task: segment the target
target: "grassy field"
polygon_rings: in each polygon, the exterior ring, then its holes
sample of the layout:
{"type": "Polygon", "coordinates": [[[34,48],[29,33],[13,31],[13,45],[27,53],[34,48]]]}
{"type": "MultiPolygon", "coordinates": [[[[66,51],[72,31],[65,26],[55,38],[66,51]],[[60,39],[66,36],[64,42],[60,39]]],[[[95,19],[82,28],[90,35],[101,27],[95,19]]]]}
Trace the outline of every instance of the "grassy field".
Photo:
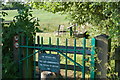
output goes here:
{"type": "MultiPolygon", "coordinates": [[[[58,25],[62,25],[61,24],[66,26],[64,27],[68,27],[68,20],[65,19],[65,16],[67,15],[61,15],[56,13],[56,14],[51,13],[43,10],[34,9],[32,10],[33,12],[32,13],[34,17],[36,17],[40,20],[39,24],[40,22],[40,26],[39,27],[38,25],[39,29],[44,30],[44,32],[52,32],[57,30],[58,29],[58,25]]],[[[18,15],[17,10],[2,10],[8,13],[8,15],[3,18],[6,20],[13,20],[14,16],[18,15]]]]}

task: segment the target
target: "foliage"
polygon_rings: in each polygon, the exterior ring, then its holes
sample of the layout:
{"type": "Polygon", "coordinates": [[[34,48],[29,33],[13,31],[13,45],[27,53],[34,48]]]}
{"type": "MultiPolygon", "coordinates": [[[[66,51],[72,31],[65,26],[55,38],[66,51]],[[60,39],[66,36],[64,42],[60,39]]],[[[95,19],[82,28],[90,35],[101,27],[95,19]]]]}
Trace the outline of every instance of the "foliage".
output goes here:
{"type": "MultiPolygon", "coordinates": [[[[69,26],[67,18],[66,20],[65,17],[67,15],[62,15],[55,13],[57,14],[50,13],[52,12],[48,12],[44,10],[39,9],[41,10],[36,9],[32,9],[33,13],[32,11],[32,15],[37,17],[40,21],[39,20],[40,26],[37,26],[39,29],[44,31],[45,32],[53,32],[58,30],[58,25],[60,25],[60,24],[65,26],[65,28],[66,30],[68,26],[69,26]]],[[[5,17],[5,20],[12,20],[15,15],[17,15],[17,10],[2,10],[8,13],[9,15],[5,17]]]]}
{"type": "Polygon", "coordinates": [[[9,27],[11,28],[9,33],[10,33],[8,36],[17,34],[22,33],[28,36],[32,36],[35,35],[36,29],[35,25],[36,26],[40,24],[38,22],[39,20],[37,18],[33,17],[31,12],[33,11],[29,10],[32,8],[27,5],[21,4],[17,4],[17,7],[18,5],[20,9],[18,9],[18,15],[14,17],[13,21],[10,25],[9,27]]]}
{"type": "Polygon", "coordinates": [[[15,5],[21,2],[7,2],[6,4],[2,4],[2,10],[10,10],[19,9],[19,6],[15,5]]]}
{"type": "MultiPolygon", "coordinates": [[[[33,11],[29,10],[32,8],[28,6],[30,5],[21,4],[17,3],[15,4],[13,4],[19,7],[18,11],[18,15],[14,17],[12,22],[11,22],[7,27],[5,23],[2,23],[3,35],[2,34],[3,39],[2,42],[3,44],[2,49],[3,57],[2,55],[3,63],[3,71],[2,69],[3,74],[3,78],[13,78],[17,77],[18,73],[17,72],[17,67],[18,67],[14,61],[13,60],[13,37],[17,34],[21,34],[21,32],[24,36],[28,36],[32,38],[33,36],[33,34],[34,36],[36,32],[36,28],[37,30],[39,29],[34,26],[39,25],[38,22],[39,20],[34,17],[33,17],[31,12],[33,11]]],[[[2,15],[3,19],[4,17],[5,16],[8,14],[6,12],[2,12],[3,17],[2,15]]],[[[4,22],[4,19],[3,20],[4,22]]]]}
{"type": "Polygon", "coordinates": [[[120,21],[120,13],[119,15],[120,11],[120,2],[108,2],[110,3],[104,2],[99,2],[101,3],[97,2],[53,2],[55,3],[51,2],[34,2],[32,3],[33,7],[40,8],[46,10],[50,12],[56,13],[58,12],[63,14],[64,13],[69,15],[69,18],[73,23],[84,24],[87,22],[90,24],[95,25],[93,26],[99,27],[103,29],[107,30],[106,33],[111,35],[111,37],[116,37],[116,35],[119,36],[119,32],[118,28],[119,24],[118,24],[120,21]]]}
{"type": "Polygon", "coordinates": [[[17,70],[18,69],[18,66],[16,65],[16,63],[13,62],[13,55],[11,54],[12,52],[9,52],[8,54],[3,55],[3,57],[2,57],[3,59],[2,59],[3,64],[2,64],[2,76],[3,76],[3,80],[4,78],[6,79],[6,78],[17,78],[19,73],[17,73],[18,70],[17,70]],[[9,54],[9,55],[8,55],[9,54]]]}
{"type": "MultiPolygon", "coordinates": [[[[12,52],[12,47],[11,49],[12,45],[10,44],[11,39],[12,38],[9,38],[10,41],[8,41],[8,39],[4,38],[5,35],[4,34],[7,32],[8,28],[7,29],[4,23],[2,23],[3,35],[3,38],[2,43],[3,41],[2,51],[3,55],[2,53],[2,63],[3,61],[2,66],[2,73],[3,77],[2,75],[3,79],[6,78],[13,78],[17,77],[16,70],[17,72],[17,67],[15,63],[13,61],[13,55],[11,54],[12,52]]],[[[4,17],[8,15],[6,12],[2,12],[2,16],[4,17]]],[[[3,21],[6,19],[2,18],[2,22],[3,21]]]]}
{"type": "Polygon", "coordinates": [[[15,9],[17,8],[13,5],[11,4],[13,3],[9,3],[9,4],[4,5],[6,4],[2,4],[2,10],[10,10],[15,9]]]}

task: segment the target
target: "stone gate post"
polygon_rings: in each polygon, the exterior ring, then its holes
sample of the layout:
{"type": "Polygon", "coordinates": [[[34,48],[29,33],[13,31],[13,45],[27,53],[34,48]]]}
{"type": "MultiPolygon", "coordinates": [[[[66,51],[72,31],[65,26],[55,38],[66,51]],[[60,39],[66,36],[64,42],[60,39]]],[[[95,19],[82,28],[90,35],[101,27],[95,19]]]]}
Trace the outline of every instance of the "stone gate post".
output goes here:
{"type": "Polygon", "coordinates": [[[97,54],[95,68],[96,66],[96,73],[95,78],[104,79],[108,78],[107,77],[106,75],[107,73],[107,65],[109,57],[110,47],[111,49],[110,45],[111,47],[111,40],[108,38],[110,37],[104,34],[103,35],[99,35],[95,37],[96,39],[96,50],[97,54]]]}

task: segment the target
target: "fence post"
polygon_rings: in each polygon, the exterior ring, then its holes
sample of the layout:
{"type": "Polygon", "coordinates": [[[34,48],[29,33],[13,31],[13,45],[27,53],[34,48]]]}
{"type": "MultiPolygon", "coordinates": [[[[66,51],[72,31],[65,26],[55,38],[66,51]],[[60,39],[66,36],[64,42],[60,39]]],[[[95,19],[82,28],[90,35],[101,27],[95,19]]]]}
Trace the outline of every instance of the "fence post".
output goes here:
{"type": "Polygon", "coordinates": [[[72,27],[70,27],[70,36],[72,36],[73,32],[72,27]]]}
{"type": "Polygon", "coordinates": [[[19,70],[19,74],[20,76],[19,77],[21,77],[21,71],[20,71],[20,66],[19,65],[20,65],[20,63],[18,63],[19,60],[20,60],[20,57],[19,57],[19,41],[21,41],[19,40],[19,36],[17,34],[15,36],[13,36],[13,60],[15,62],[15,65],[18,71],[19,70]],[[17,63],[16,62],[17,62],[17,63]],[[19,68],[18,68],[19,67],[19,68]]]}
{"type": "Polygon", "coordinates": [[[19,38],[18,35],[15,35],[13,39],[13,49],[14,61],[15,62],[19,60],[18,55],[18,42],[19,38]]]}
{"type": "Polygon", "coordinates": [[[108,63],[108,59],[109,57],[108,52],[110,51],[111,41],[109,38],[110,37],[104,34],[103,35],[99,35],[95,37],[96,39],[96,53],[97,51],[96,62],[95,66],[96,68],[96,73],[95,78],[105,78],[106,79],[107,78],[106,73],[107,75],[107,65],[106,64],[108,63]]]}
{"type": "MultiPolygon", "coordinates": [[[[2,45],[3,47],[2,43],[3,45],[2,40],[3,40],[2,35],[3,37],[2,28],[3,30],[2,24],[0,24],[0,80],[2,80],[2,45]]],[[[2,4],[2,2],[0,2],[0,4],[2,4]]],[[[2,21],[3,20],[0,20],[1,23],[2,21]]],[[[1,8],[2,6],[2,5],[0,5],[1,8]]]]}

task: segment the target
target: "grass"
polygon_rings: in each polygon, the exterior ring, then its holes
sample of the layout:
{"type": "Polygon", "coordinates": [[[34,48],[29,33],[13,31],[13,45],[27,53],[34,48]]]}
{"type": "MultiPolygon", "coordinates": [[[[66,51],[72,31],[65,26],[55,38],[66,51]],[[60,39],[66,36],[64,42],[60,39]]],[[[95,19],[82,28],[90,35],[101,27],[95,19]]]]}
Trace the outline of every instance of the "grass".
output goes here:
{"type": "MultiPolygon", "coordinates": [[[[51,13],[43,10],[34,9],[32,10],[33,12],[32,13],[34,17],[38,18],[40,20],[39,24],[40,22],[40,26],[38,26],[40,30],[43,30],[45,32],[50,32],[57,31],[58,27],[58,25],[65,25],[63,26],[68,27],[68,20],[65,19],[65,16],[67,15],[61,15],[56,13],[56,14],[51,13]]],[[[9,21],[13,20],[14,16],[18,15],[17,10],[2,10],[8,13],[8,15],[4,17],[4,19],[9,21]]]]}
{"type": "Polygon", "coordinates": [[[9,21],[13,20],[14,16],[18,15],[17,10],[1,10],[7,13],[9,14],[4,17],[3,18],[7,21],[9,21]]]}
{"type": "Polygon", "coordinates": [[[55,14],[53,14],[53,13],[42,10],[33,10],[33,14],[36,18],[37,16],[38,18],[39,19],[41,23],[58,23],[62,24],[67,22],[67,20],[65,20],[65,15],[55,14]]]}

